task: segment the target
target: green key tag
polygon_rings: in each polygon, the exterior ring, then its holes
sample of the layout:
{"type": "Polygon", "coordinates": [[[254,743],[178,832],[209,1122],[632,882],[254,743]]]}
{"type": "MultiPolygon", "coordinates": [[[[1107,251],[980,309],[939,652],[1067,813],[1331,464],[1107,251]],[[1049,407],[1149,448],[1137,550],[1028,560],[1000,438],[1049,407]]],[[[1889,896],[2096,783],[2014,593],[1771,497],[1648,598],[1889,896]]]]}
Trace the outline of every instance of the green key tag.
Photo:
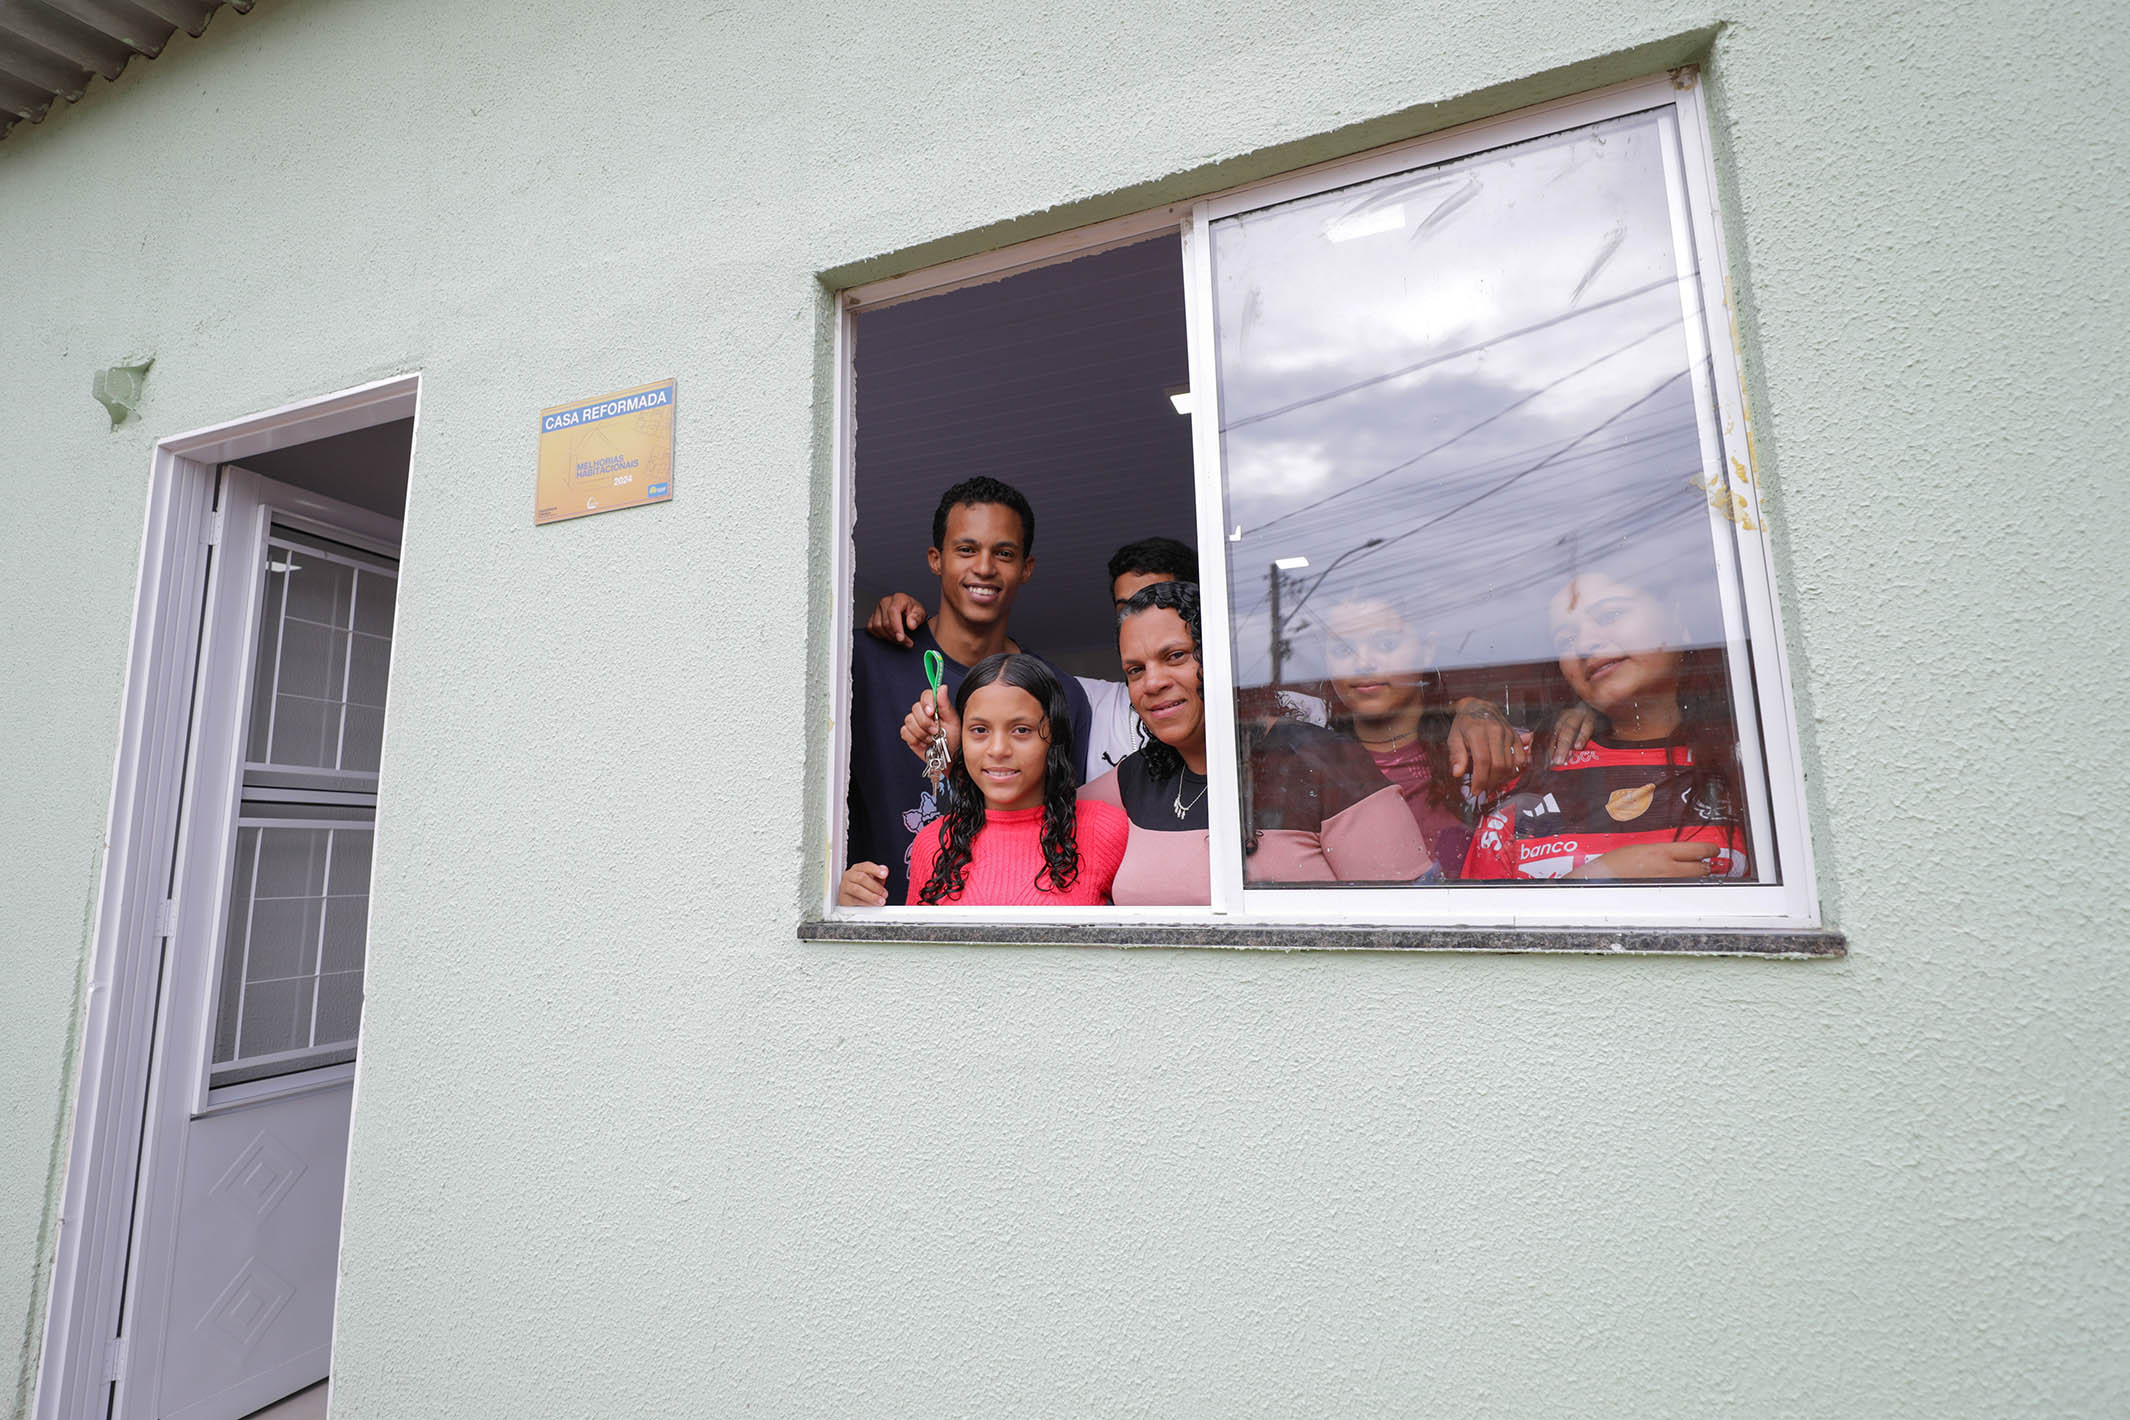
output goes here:
{"type": "MultiPolygon", "coordinates": [[[[925,776],[931,783],[935,804],[941,803],[951,758],[946,738],[943,731],[935,733],[927,748],[925,776]]],[[[923,666],[933,694],[933,712],[936,725],[940,719],[939,710],[944,698],[943,682],[944,662],[942,654],[934,649],[923,652],[923,666]]]]}

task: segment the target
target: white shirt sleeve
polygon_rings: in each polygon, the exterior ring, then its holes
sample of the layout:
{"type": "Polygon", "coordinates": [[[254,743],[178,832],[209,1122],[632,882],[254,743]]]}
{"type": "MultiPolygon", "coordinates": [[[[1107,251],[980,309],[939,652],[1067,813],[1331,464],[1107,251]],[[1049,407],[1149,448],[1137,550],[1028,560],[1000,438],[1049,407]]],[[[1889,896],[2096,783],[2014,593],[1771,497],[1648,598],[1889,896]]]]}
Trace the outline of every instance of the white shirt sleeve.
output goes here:
{"type": "Polygon", "coordinates": [[[1088,762],[1090,778],[1099,777],[1141,746],[1138,716],[1131,706],[1127,689],[1123,682],[1077,677],[1090,705],[1089,748],[1088,762]]]}
{"type": "Polygon", "coordinates": [[[1294,715],[1306,722],[1320,727],[1328,725],[1328,707],[1322,699],[1295,691],[1280,691],[1279,699],[1287,713],[1294,715]]]}
{"type": "MultiPolygon", "coordinates": [[[[1138,715],[1131,705],[1127,688],[1123,682],[1076,677],[1090,702],[1090,724],[1089,778],[1099,777],[1144,745],[1138,715]]],[[[1286,711],[1309,723],[1321,726],[1327,722],[1327,707],[1321,699],[1296,692],[1280,692],[1286,711]]]]}

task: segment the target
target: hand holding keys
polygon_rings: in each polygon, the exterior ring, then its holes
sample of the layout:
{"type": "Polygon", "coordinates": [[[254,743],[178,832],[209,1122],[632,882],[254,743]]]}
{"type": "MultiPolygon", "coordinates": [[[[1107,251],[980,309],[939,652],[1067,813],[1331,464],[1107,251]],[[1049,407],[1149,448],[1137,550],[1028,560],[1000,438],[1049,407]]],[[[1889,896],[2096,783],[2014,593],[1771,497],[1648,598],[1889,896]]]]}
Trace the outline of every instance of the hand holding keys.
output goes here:
{"type": "Polygon", "coordinates": [[[939,724],[941,697],[943,693],[943,658],[938,651],[928,650],[924,653],[923,664],[932,692],[932,714],[933,732],[926,750],[926,777],[930,781],[935,799],[939,797],[950,766],[950,751],[946,736],[939,724]]]}

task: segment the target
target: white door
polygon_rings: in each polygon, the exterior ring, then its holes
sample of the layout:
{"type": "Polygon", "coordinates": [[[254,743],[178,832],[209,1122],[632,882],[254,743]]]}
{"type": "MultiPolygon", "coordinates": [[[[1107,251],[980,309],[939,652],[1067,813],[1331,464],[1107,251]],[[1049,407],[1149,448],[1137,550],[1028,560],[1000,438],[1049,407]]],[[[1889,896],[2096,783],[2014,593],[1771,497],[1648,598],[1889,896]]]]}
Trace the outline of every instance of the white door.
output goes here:
{"type": "Polygon", "coordinates": [[[396,589],[398,522],[229,467],[223,471],[205,612],[169,938],[122,1329],[116,1420],[232,1420],[328,1375],[351,1096],[365,957],[371,858],[396,589]]]}

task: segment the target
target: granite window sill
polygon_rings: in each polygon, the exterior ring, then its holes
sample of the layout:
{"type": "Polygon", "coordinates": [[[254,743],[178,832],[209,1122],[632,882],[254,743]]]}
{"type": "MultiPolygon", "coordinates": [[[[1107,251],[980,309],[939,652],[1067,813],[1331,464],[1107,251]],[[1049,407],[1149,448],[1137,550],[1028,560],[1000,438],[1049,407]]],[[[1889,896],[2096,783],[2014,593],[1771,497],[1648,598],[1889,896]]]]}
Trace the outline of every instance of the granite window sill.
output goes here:
{"type": "Polygon", "coordinates": [[[1241,949],[1288,951],[1377,950],[1448,952],[1751,957],[1797,960],[1846,957],[1846,937],[1834,929],[1680,928],[1516,928],[1341,925],[1207,924],[1192,925],[1003,923],[973,924],[853,918],[802,921],[796,935],[808,942],[1241,949]]]}

